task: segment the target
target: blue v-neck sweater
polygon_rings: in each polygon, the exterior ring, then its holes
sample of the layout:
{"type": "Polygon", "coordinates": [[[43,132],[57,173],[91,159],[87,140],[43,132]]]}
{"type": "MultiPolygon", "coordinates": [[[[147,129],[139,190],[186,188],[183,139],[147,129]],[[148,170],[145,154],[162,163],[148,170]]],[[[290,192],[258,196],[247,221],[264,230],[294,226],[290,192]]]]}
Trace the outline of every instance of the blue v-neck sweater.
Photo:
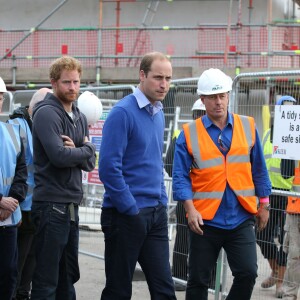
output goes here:
{"type": "Polygon", "coordinates": [[[148,112],[145,107],[140,108],[134,95],[130,94],[118,102],[113,108],[104,124],[102,135],[102,140],[100,149],[99,170],[99,176],[105,187],[105,192],[103,202],[103,207],[115,207],[119,212],[131,215],[137,214],[140,208],[151,207],[157,206],[159,202],[167,206],[167,197],[164,185],[163,174],[163,162],[162,158],[163,150],[163,139],[165,122],[163,112],[161,111],[152,116],[148,112]]]}

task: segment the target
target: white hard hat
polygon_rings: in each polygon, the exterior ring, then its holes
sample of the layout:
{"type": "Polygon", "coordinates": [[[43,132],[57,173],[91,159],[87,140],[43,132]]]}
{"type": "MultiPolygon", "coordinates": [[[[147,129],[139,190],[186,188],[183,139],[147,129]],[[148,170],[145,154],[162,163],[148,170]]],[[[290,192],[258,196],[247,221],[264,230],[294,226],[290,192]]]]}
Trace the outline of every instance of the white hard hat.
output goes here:
{"type": "Polygon", "coordinates": [[[198,87],[197,91],[198,95],[210,95],[228,92],[232,90],[232,79],[220,70],[218,69],[211,68],[209,69],[204,71],[201,75],[198,81],[198,87]]]}
{"type": "Polygon", "coordinates": [[[7,91],[6,86],[2,78],[0,76],[0,92],[2,93],[6,93],[7,91]]]}
{"type": "Polygon", "coordinates": [[[194,104],[193,103],[192,111],[197,110],[201,110],[206,111],[205,105],[202,103],[201,99],[197,99],[199,100],[196,100],[194,104]]]}
{"type": "Polygon", "coordinates": [[[103,110],[102,104],[99,98],[93,93],[89,91],[86,91],[80,95],[78,99],[78,106],[81,112],[85,115],[87,119],[88,125],[92,125],[96,123],[100,118],[102,114],[103,110]]]}

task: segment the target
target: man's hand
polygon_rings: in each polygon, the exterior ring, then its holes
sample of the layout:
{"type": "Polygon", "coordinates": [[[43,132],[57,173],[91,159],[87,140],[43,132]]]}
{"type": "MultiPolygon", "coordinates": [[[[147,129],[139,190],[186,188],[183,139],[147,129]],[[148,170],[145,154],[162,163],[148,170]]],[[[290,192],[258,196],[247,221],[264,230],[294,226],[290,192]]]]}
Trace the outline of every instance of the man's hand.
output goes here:
{"type": "Polygon", "coordinates": [[[12,213],[9,211],[5,209],[1,209],[0,207],[0,221],[2,222],[8,218],[12,213]]]}
{"type": "Polygon", "coordinates": [[[19,204],[18,200],[15,199],[11,197],[5,197],[3,196],[0,202],[0,208],[7,210],[12,213],[13,212],[15,211],[19,204]]]}
{"type": "Polygon", "coordinates": [[[201,228],[202,225],[204,225],[203,220],[201,215],[195,208],[192,200],[187,200],[183,202],[184,207],[188,215],[188,224],[190,229],[194,232],[200,235],[203,235],[203,231],[201,228]]]}
{"type": "Polygon", "coordinates": [[[259,231],[263,230],[266,226],[268,222],[269,218],[269,211],[263,207],[267,205],[264,203],[262,204],[261,204],[258,210],[256,218],[256,222],[258,231],[259,231]]]}
{"type": "Polygon", "coordinates": [[[72,139],[69,137],[65,135],[61,135],[61,136],[63,140],[64,147],[69,148],[75,148],[75,145],[72,139]]]}

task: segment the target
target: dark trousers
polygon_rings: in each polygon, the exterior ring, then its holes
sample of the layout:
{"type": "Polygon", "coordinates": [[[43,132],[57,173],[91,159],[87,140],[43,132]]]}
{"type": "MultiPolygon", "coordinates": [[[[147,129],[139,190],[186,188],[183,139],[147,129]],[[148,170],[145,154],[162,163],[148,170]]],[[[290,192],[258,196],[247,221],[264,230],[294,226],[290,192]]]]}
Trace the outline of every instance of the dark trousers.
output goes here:
{"type": "Polygon", "coordinates": [[[0,227],[0,300],[11,300],[16,286],[17,280],[17,261],[18,257],[17,246],[17,227],[15,226],[7,227],[0,227]]]}
{"type": "Polygon", "coordinates": [[[36,265],[33,277],[31,300],[76,300],[76,295],[74,285],[79,279],[78,249],[79,245],[79,227],[78,206],[75,206],[75,221],[71,221],[71,217],[68,204],[53,203],[47,202],[33,202],[32,211],[32,218],[37,230],[36,237],[36,265]]]}
{"type": "Polygon", "coordinates": [[[271,195],[270,198],[271,209],[270,211],[269,220],[264,230],[257,232],[257,243],[260,247],[264,258],[269,259],[275,259],[278,265],[282,266],[286,266],[287,258],[287,254],[283,250],[284,227],[285,221],[285,214],[287,203],[287,197],[278,195],[271,195]],[[278,237],[279,247],[277,245],[274,239],[278,237]]]}
{"type": "Polygon", "coordinates": [[[105,240],[105,263],[106,285],[102,292],[101,300],[126,300],[131,299],[132,291],[132,282],[133,274],[138,261],[145,275],[152,300],[176,300],[169,262],[169,252],[168,231],[166,207],[160,204],[158,207],[141,209],[138,215],[130,216],[118,213],[116,209],[110,208],[102,208],[101,219],[101,224],[105,240]]]}
{"type": "Polygon", "coordinates": [[[232,286],[226,300],[250,300],[257,275],[257,265],[256,242],[254,224],[254,219],[246,221],[233,230],[226,230],[209,226],[203,226],[204,235],[199,235],[189,230],[190,236],[189,269],[189,274],[186,295],[186,300],[208,300],[208,288],[212,269],[214,268],[221,248],[225,250],[230,268],[234,277],[232,286]]]}
{"type": "Polygon", "coordinates": [[[17,286],[15,294],[19,296],[29,296],[31,288],[31,284],[35,263],[34,243],[33,242],[35,229],[32,222],[31,215],[31,211],[22,211],[22,221],[21,226],[18,227],[18,237],[17,241],[18,249],[18,275],[17,286]]]}

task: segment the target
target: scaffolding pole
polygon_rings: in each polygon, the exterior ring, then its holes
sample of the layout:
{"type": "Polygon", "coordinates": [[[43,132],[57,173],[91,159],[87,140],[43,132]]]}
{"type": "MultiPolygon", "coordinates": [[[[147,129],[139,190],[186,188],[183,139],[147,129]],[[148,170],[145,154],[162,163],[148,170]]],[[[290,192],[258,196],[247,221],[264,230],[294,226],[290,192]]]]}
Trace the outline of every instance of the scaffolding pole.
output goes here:
{"type": "Polygon", "coordinates": [[[226,35],[226,39],[224,55],[224,65],[226,68],[227,64],[227,59],[229,50],[230,42],[231,25],[232,7],[232,0],[230,0],[229,3],[228,21],[227,26],[226,35]]]}

